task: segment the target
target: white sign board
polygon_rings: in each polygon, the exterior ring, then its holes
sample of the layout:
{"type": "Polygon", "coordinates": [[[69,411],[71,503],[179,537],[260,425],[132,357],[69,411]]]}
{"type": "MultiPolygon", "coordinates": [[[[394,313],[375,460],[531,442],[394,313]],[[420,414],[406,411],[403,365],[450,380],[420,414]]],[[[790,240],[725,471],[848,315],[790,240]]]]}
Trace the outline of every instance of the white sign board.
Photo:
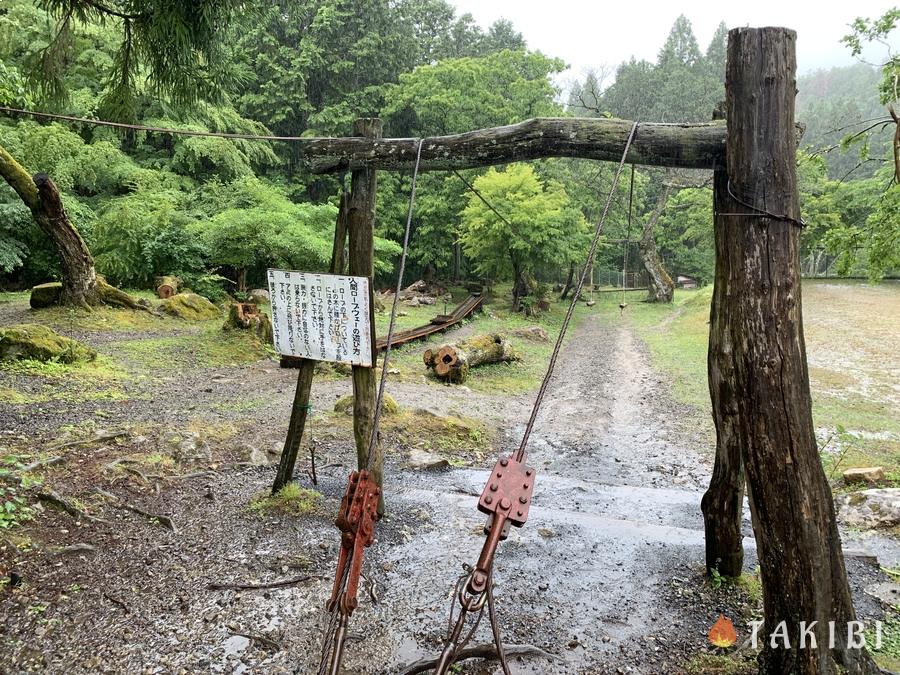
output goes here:
{"type": "Polygon", "coordinates": [[[369,282],[366,277],[345,276],[270,269],[268,273],[274,345],[278,353],[315,360],[339,362],[367,366],[372,366],[372,355],[369,282]]]}

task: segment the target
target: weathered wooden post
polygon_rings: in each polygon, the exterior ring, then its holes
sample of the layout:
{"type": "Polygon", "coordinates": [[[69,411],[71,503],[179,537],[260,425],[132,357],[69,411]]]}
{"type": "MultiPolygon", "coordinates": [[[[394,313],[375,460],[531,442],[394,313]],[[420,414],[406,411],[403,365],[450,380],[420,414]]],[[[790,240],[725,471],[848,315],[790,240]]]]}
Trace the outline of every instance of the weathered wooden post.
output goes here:
{"type": "MultiPolygon", "coordinates": [[[[739,28],[729,32],[726,75],[727,173],[718,172],[716,186],[718,212],[715,219],[717,255],[716,292],[711,324],[710,372],[717,428],[723,435],[717,466],[731,490],[723,516],[735,507],[740,480],[735,448],[741,449],[761,567],[765,622],[761,635],[760,673],[836,673],[836,663],[851,673],[879,673],[867,652],[848,643],[848,622],[855,621],[830,489],[820,462],[813,428],[808,374],[802,326],[799,263],[799,205],[795,158],[797,142],[794,126],[796,33],[782,28],[739,28]],[[809,632],[801,636],[801,621],[809,632]],[[819,649],[811,648],[811,634],[819,649]]],[[[734,562],[733,541],[723,551],[734,562]]]]}
{"type": "MultiPolygon", "coordinates": [[[[367,165],[351,171],[351,186],[348,215],[349,245],[349,274],[356,276],[365,276],[369,278],[371,287],[374,270],[374,238],[375,202],[377,185],[376,168],[367,165]]],[[[364,468],[367,462],[368,446],[372,430],[376,393],[376,376],[375,371],[376,355],[373,304],[370,300],[370,317],[372,328],[371,342],[373,350],[372,367],[353,366],[352,372],[353,384],[353,409],[354,431],[359,469],[364,468]]],[[[381,138],[383,126],[382,120],[375,118],[365,118],[354,121],[353,134],[358,137],[381,138]]],[[[374,450],[376,454],[372,472],[379,487],[383,482],[383,459],[379,443],[374,450]]],[[[383,492],[379,505],[379,513],[383,513],[383,492]]]]}
{"type": "MultiPolygon", "coordinates": [[[[294,469],[310,408],[309,404],[311,388],[316,361],[301,358],[296,388],[291,411],[289,426],[272,489],[273,494],[280,490],[293,479],[294,469]]],[[[342,194],[340,200],[333,243],[333,250],[329,272],[333,274],[342,274],[344,266],[344,249],[347,239],[347,197],[342,194]]]]}

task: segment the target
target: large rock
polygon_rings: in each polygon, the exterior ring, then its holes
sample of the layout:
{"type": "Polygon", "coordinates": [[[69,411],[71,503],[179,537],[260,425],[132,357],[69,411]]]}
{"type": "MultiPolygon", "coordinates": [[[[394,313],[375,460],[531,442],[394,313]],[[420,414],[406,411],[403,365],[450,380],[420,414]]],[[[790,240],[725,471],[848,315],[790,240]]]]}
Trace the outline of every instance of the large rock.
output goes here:
{"type": "Polygon", "coordinates": [[[835,504],[838,514],[838,519],[846,525],[868,529],[875,528],[887,528],[900,525],[900,488],[880,488],[840,495],[835,498],[835,504]]]}
{"type": "Polygon", "coordinates": [[[845,470],[842,475],[845,483],[850,484],[856,484],[865,483],[873,485],[885,478],[883,467],[862,467],[860,468],[853,468],[845,470]]]}
{"type": "Polygon", "coordinates": [[[256,304],[268,304],[270,301],[270,295],[268,290],[259,288],[261,289],[253,289],[249,291],[247,295],[249,302],[256,304]]]}
{"type": "MultiPolygon", "coordinates": [[[[382,406],[382,415],[387,416],[391,416],[399,414],[401,410],[399,405],[393,397],[385,393],[383,397],[382,406]]],[[[349,415],[353,415],[353,395],[348,395],[338,399],[334,405],[334,412],[343,413],[349,415]]]]}
{"type": "Polygon", "coordinates": [[[545,343],[549,341],[549,337],[547,331],[542,326],[536,325],[512,330],[512,336],[523,338],[530,341],[545,343]]]}
{"type": "Polygon", "coordinates": [[[206,298],[190,292],[183,292],[164,300],[161,305],[162,312],[187,320],[200,321],[216,319],[221,316],[220,309],[206,298]]]}
{"type": "Polygon", "coordinates": [[[440,468],[445,468],[449,466],[449,461],[445,458],[430,452],[418,448],[414,448],[410,451],[407,466],[416,470],[420,470],[440,468]]]}
{"type": "Polygon", "coordinates": [[[0,329],[0,360],[11,360],[32,359],[47,362],[52,361],[64,363],[94,360],[97,352],[77,341],[58,334],[47,326],[36,324],[21,324],[0,329]]]}
{"type": "Polygon", "coordinates": [[[52,282],[34,286],[31,290],[30,299],[30,306],[34,309],[39,309],[57,305],[61,296],[62,286],[62,282],[52,282]]]}

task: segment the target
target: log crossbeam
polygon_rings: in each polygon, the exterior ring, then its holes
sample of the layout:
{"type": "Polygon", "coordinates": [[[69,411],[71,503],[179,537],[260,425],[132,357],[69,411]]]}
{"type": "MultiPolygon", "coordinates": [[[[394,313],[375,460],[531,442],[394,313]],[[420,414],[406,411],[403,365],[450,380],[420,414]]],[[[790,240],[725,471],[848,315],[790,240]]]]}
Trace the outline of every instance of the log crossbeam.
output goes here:
{"type": "MultiPolygon", "coordinates": [[[[419,171],[432,171],[473,168],[552,157],[564,157],[611,161],[618,161],[634,122],[619,119],[589,118],[536,118],[512,125],[477,130],[459,134],[427,138],[423,149],[419,171]]],[[[640,165],[709,170],[725,161],[726,126],[724,121],[695,124],[641,123],[626,162],[640,165]]],[[[303,149],[309,168],[315,173],[327,173],[370,168],[389,170],[411,170],[415,161],[418,140],[411,138],[370,139],[359,137],[310,140],[303,149]]]]}

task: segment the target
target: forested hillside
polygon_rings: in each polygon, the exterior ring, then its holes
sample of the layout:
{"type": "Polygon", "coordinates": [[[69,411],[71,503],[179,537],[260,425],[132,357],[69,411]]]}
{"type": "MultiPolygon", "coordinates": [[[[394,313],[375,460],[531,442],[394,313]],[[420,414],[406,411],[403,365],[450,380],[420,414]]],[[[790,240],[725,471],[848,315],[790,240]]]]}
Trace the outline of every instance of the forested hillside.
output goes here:
{"type": "MultiPolygon", "coordinates": [[[[0,10],[0,104],[166,128],[276,135],[346,135],[357,116],[383,116],[388,136],[424,136],[458,132],[549,115],[615,116],[648,121],[708,121],[722,96],[726,29],[723,23],[706,49],[700,49],[687,18],[679,17],[654,63],[629,59],[606,77],[594,72],[564,95],[552,83],[566,63],[530,49],[512,24],[502,20],[484,30],[443,0],[386,1],[290,0],[253,7],[217,2],[199,22],[164,2],[152,21],[124,12],[105,13],[92,3],[10,0],[0,10]],[[205,47],[180,55],[178,45],[191,39],[205,47]]],[[[297,144],[129,131],[5,116],[0,119],[0,144],[31,173],[46,171],[61,189],[66,209],[96,258],[97,270],[115,285],[146,288],[160,274],[178,275],[192,288],[213,297],[259,285],[267,265],[323,270],[329,256],[340,178],[312,176],[305,168],[297,144]]],[[[563,280],[583,254],[588,222],[597,217],[611,168],[580,161],[546,160],[524,168],[422,175],[411,247],[413,274],[454,279],[475,275],[514,283],[521,293],[547,292],[544,284],[563,280]],[[488,192],[515,229],[522,254],[483,244],[490,214],[481,213],[467,182],[488,192]],[[530,197],[517,198],[524,183],[530,197]]],[[[806,258],[812,270],[825,251],[837,260],[837,271],[878,277],[896,268],[898,193],[890,189],[889,132],[881,127],[866,145],[831,149],[861,120],[886,116],[878,97],[878,70],[863,65],[809,75],[801,79],[798,116],[807,129],[801,154],[806,258]]],[[[623,180],[598,266],[609,273],[638,267],[642,225],[659,217],[650,233],[670,274],[686,274],[707,283],[713,274],[709,175],[637,170],[628,223],[629,184],[623,180]]],[[[60,275],[57,258],[21,200],[4,184],[0,190],[0,278],[6,288],[26,287],[60,275]]],[[[379,182],[377,268],[386,280],[398,254],[409,176],[384,173],[379,182]]]]}

